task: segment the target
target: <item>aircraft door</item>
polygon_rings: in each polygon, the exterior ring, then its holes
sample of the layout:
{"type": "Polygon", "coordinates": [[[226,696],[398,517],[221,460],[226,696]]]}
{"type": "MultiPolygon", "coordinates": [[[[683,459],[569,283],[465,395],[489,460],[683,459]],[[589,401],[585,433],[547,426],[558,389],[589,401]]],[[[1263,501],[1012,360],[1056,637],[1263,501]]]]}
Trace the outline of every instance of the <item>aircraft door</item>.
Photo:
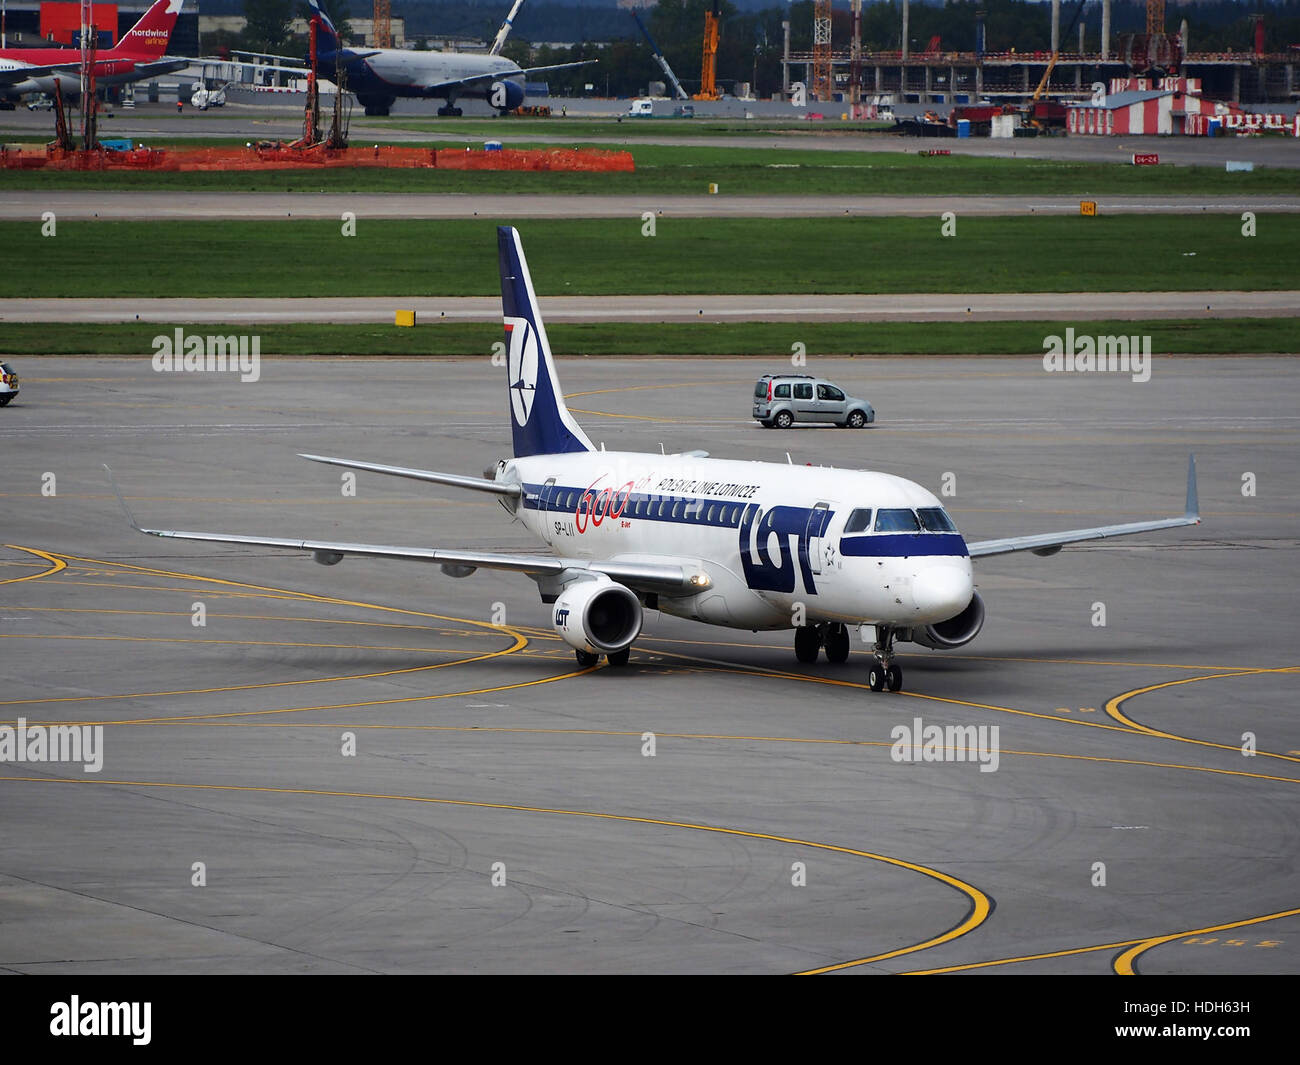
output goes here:
{"type": "Polygon", "coordinates": [[[831,504],[826,502],[818,502],[811,511],[806,528],[806,539],[808,546],[808,555],[811,572],[815,574],[821,574],[825,568],[833,568],[836,556],[832,542],[827,535],[831,513],[831,504]]]}

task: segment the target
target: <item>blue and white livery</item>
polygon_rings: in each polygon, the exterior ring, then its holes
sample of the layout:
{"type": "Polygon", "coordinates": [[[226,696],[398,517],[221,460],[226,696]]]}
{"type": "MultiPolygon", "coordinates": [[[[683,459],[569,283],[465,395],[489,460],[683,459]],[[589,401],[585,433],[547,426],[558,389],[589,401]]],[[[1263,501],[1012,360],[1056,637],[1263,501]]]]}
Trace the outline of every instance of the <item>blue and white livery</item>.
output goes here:
{"type": "Polygon", "coordinates": [[[438,563],[447,575],[464,578],[481,568],[522,571],[536,582],[554,628],[584,666],[627,664],[646,608],[736,630],[794,630],[798,660],[847,661],[851,627],[873,625],[876,640],[869,675],[871,689],[899,691],[903,675],[894,653],[895,641],[913,641],[932,648],[962,647],[980,632],[986,611],[973,583],[972,558],[1023,550],[1049,556],[1067,543],[1198,524],[1194,463],[1189,459],[1186,511],[1180,517],[967,544],[937,497],[916,483],[884,473],[708,458],[702,451],[666,455],[596,450],[566,406],[517,230],[499,227],[498,249],[507,350],[506,402],[514,450],[483,478],[306,454],[313,461],[495,494],[509,514],[552,551],[525,555],[141,529],[150,535],[305,550],[326,566],[352,554],[438,563]]]}

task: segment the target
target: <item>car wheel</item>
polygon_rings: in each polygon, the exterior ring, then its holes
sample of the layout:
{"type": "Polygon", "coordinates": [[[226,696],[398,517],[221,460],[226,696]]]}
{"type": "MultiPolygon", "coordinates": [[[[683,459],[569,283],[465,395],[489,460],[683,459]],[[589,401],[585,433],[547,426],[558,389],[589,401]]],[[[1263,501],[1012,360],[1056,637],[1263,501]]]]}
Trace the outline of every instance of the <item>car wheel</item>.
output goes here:
{"type": "Polygon", "coordinates": [[[781,411],[775,416],[774,421],[776,427],[784,430],[790,428],[793,421],[792,414],[788,411],[781,411]]]}
{"type": "Polygon", "coordinates": [[[861,411],[855,410],[849,414],[847,421],[848,427],[855,429],[860,429],[867,423],[864,415],[861,411]]]}

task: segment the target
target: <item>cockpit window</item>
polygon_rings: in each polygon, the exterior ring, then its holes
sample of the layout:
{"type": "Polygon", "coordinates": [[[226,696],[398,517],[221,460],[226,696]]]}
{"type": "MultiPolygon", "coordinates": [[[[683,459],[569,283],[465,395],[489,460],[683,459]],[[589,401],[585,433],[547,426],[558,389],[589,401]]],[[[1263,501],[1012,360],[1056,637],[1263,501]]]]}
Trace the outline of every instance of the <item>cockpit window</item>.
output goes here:
{"type": "Polygon", "coordinates": [[[909,509],[882,509],[877,512],[875,528],[877,532],[915,532],[920,531],[916,514],[909,509]]]}
{"type": "Polygon", "coordinates": [[[845,524],[844,533],[849,534],[865,533],[870,529],[873,511],[869,508],[865,509],[860,508],[852,511],[845,524]]]}
{"type": "Polygon", "coordinates": [[[938,507],[919,508],[917,512],[923,530],[931,532],[941,532],[952,533],[957,531],[954,524],[943,508],[938,507]]]}

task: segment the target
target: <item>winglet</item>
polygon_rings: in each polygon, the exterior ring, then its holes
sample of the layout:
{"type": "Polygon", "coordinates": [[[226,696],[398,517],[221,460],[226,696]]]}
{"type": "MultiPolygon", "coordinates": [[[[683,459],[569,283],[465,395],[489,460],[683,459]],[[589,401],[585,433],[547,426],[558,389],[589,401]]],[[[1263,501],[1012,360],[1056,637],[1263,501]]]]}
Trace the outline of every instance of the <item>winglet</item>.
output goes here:
{"type": "Polygon", "coordinates": [[[142,532],[147,532],[138,525],[128,507],[116,483],[110,468],[107,464],[103,464],[105,470],[107,471],[112,489],[118,501],[129,524],[135,531],[142,532]]]}
{"type": "Polygon", "coordinates": [[[1185,517],[1196,520],[1199,525],[1200,519],[1195,460],[1194,453],[1189,453],[1188,475],[1186,501],[1185,517]]]}

